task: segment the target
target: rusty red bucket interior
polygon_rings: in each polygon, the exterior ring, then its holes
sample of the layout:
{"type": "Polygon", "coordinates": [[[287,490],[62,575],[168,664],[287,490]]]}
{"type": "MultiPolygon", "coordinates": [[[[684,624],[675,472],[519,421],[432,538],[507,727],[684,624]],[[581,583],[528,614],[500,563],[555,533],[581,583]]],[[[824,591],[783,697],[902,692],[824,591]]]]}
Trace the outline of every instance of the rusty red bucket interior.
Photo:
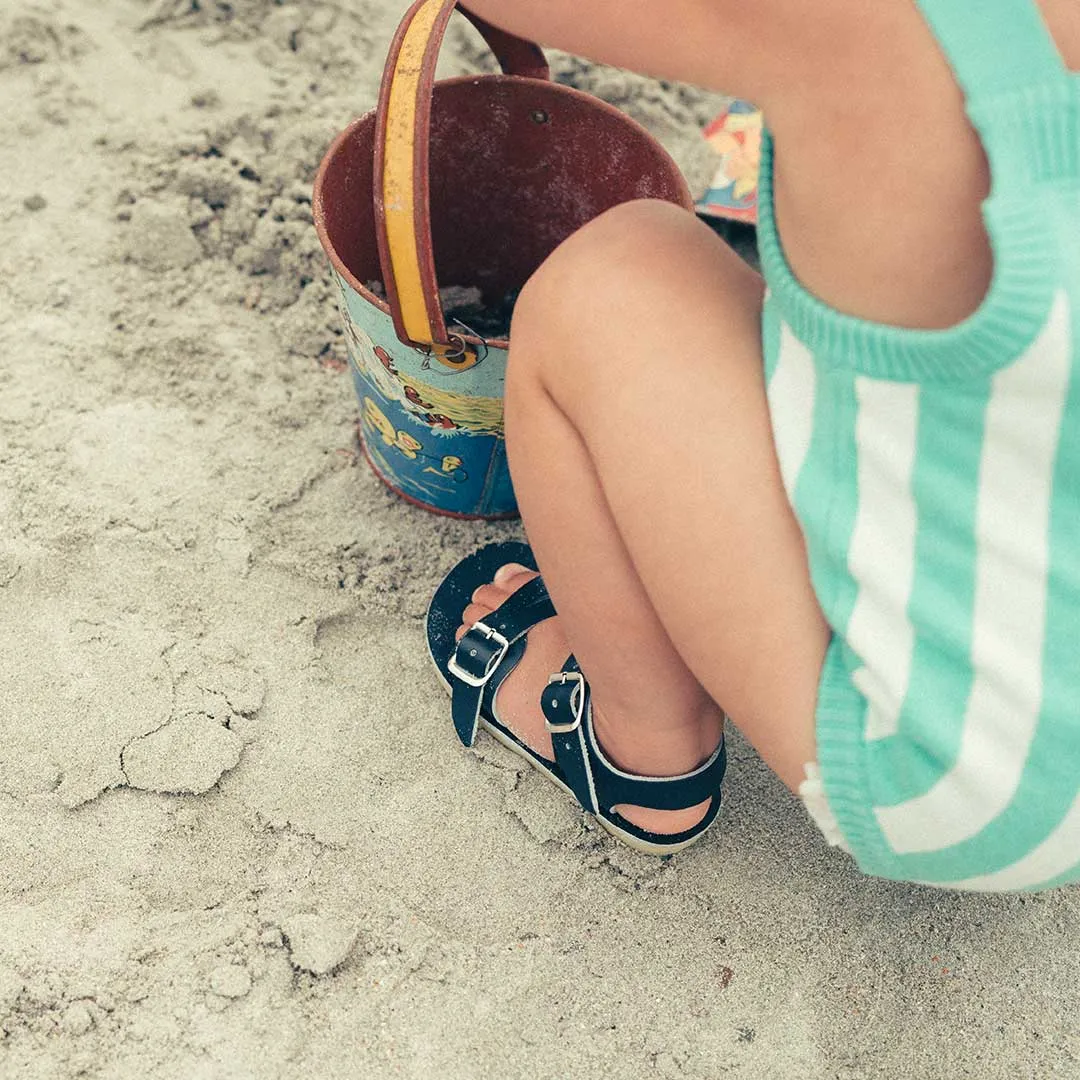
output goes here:
{"type": "MultiPolygon", "coordinates": [[[[656,198],[693,208],[689,190],[673,161],[643,128],[611,106],[573,89],[537,79],[495,75],[446,80],[434,84],[429,169],[432,234],[437,280],[441,286],[477,286],[488,304],[498,303],[508,292],[520,288],[557,245],[584,224],[612,206],[635,199],[656,198]]],[[[337,139],[324,158],[315,186],[314,218],[322,241],[338,269],[355,289],[367,296],[366,283],[381,278],[374,217],[373,184],[375,112],[354,121],[337,139]]]]}

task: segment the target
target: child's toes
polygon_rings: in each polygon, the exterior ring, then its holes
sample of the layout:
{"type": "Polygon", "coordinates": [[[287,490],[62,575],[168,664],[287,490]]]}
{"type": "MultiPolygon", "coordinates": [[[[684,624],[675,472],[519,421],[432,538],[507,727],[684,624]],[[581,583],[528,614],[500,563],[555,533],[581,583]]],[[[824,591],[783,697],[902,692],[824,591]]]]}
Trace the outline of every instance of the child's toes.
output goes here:
{"type": "Polygon", "coordinates": [[[512,579],[523,574],[528,574],[532,575],[536,573],[530,570],[522,564],[514,563],[507,563],[498,569],[493,578],[495,584],[502,586],[506,586],[510,583],[512,579]]]}
{"type": "Polygon", "coordinates": [[[501,605],[508,595],[508,590],[493,583],[489,583],[476,588],[471,597],[473,604],[485,606],[490,611],[501,605]]]}
{"type": "Polygon", "coordinates": [[[462,623],[458,628],[455,634],[456,640],[460,640],[464,633],[476,623],[490,614],[492,610],[492,606],[473,602],[466,607],[462,615],[462,623]]]}
{"type": "Polygon", "coordinates": [[[496,573],[492,582],[481,585],[472,593],[471,602],[463,612],[462,623],[455,635],[458,641],[475,622],[485,618],[502,605],[507,598],[527,581],[536,576],[536,572],[519,564],[510,563],[503,566],[496,573]]]}

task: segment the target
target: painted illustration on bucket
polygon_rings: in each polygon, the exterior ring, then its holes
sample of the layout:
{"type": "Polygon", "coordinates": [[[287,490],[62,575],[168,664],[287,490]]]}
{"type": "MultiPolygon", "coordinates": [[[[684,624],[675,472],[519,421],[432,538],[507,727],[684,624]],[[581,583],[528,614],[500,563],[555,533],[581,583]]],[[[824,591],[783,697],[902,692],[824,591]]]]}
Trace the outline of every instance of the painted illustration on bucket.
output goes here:
{"type": "Polygon", "coordinates": [[[474,377],[467,386],[462,383],[466,369],[436,368],[437,360],[395,343],[395,357],[384,347],[376,344],[351,316],[344,295],[339,306],[346,331],[348,348],[353,368],[374,383],[385,397],[398,400],[405,409],[424,423],[447,431],[460,430],[477,435],[503,435],[502,378],[497,383],[498,396],[479,395],[474,377]],[[433,379],[441,377],[447,385],[433,385],[433,379]],[[407,366],[419,369],[411,374],[407,366]],[[416,376],[422,373],[428,377],[422,380],[416,376]]]}
{"type": "Polygon", "coordinates": [[[398,342],[390,319],[339,279],[339,304],[349,357],[349,367],[360,406],[359,427],[362,448],[375,470],[392,488],[421,504],[464,515],[497,515],[512,512],[515,504],[506,458],[503,431],[502,395],[506,357],[505,350],[484,346],[481,362],[459,371],[439,364],[435,358],[398,342]]]}
{"type": "Polygon", "coordinates": [[[426,464],[423,471],[440,477],[449,476],[457,483],[465,483],[468,478],[467,472],[462,468],[463,462],[460,457],[450,454],[427,453],[423,444],[406,432],[397,430],[375,402],[369,397],[363,397],[362,421],[373,427],[386,446],[397,448],[407,459],[416,460],[422,458],[429,462],[437,464],[437,469],[431,464],[426,464]]]}
{"type": "MultiPolygon", "coordinates": [[[[372,396],[364,395],[361,399],[360,423],[363,430],[363,443],[365,451],[381,476],[394,478],[401,491],[412,498],[445,504],[454,496],[460,498],[463,512],[471,507],[483,489],[472,479],[465,461],[460,454],[449,452],[444,439],[426,438],[424,434],[416,435],[397,426],[384,409],[372,396]]],[[[479,452],[478,465],[489,465],[497,458],[504,458],[504,454],[493,454],[489,439],[472,438],[464,452],[479,452]]],[[[482,482],[487,478],[481,472],[477,479],[482,482]]]]}

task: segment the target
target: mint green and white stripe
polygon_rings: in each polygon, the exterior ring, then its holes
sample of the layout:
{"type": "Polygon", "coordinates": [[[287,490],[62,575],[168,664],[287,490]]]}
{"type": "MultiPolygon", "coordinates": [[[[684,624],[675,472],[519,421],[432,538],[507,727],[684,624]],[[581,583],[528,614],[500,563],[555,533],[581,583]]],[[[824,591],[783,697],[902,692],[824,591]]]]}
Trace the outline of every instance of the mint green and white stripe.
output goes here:
{"type": "Polygon", "coordinates": [[[814,586],[834,633],[821,681],[817,727],[820,766],[831,811],[861,867],[870,874],[970,889],[1034,889],[1080,879],[1080,77],[1065,70],[1031,0],[920,0],[920,5],[954,67],[990,159],[994,182],[984,210],[995,254],[995,281],[978,312],[946,331],[908,331],[851,318],[829,309],[800,286],[786,264],[772,209],[770,144],[763,165],[759,236],[768,291],[763,324],[769,401],[783,481],[806,538],[814,586]]]}

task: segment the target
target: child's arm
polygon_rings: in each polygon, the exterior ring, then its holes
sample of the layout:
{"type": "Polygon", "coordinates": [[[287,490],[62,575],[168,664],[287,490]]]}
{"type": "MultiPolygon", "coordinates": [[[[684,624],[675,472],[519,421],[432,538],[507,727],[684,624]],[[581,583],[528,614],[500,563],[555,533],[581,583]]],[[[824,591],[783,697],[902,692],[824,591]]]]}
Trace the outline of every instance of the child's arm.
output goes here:
{"type": "Polygon", "coordinates": [[[514,34],[604,63],[658,77],[687,82],[728,93],[752,97],[755,89],[767,81],[761,58],[767,54],[766,22],[761,9],[774,7],[759,0],[466,0],[466,6],[484,19],[514,34]]]}

